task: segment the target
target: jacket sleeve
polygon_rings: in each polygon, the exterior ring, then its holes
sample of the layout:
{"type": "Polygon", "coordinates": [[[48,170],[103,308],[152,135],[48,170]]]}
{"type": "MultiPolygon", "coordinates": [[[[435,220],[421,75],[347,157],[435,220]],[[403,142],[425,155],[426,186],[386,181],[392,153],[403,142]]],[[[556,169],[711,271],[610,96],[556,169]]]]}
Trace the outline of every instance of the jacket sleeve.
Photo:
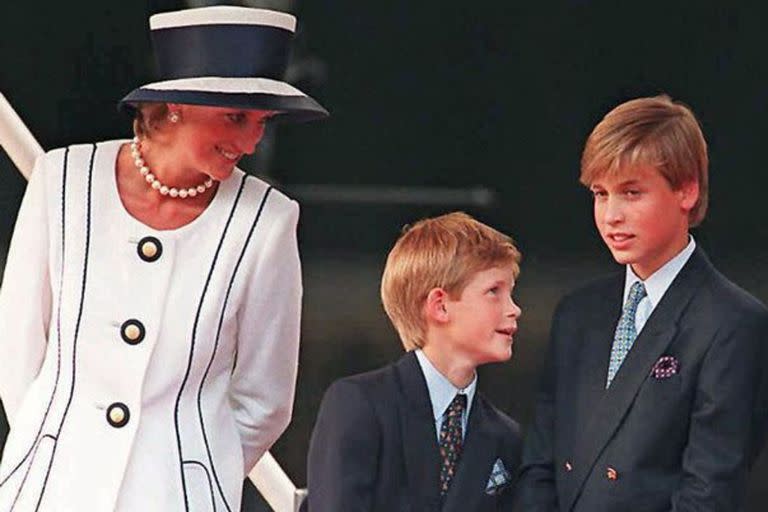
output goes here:
{"type": "Polygon", "coordinates": [[[230,400],[241,439],[246,475],[284,431],[291,418],[297,375],[302,289],[301,272],[296,233],[299,211],[298,204],[293,201],[276,202],[276,206],[268,210],[270,205],[268,200],[262,220],[269,231],[258,243],[256,261],[248,282],[245,302],[238,312],[238,333],[236,361],[230,386],[230,400]]]}
{"type": "Polygon", "coordinates": [[[308,495],[306,503],[308,512],[369,512],[373,506],[374,487],[377,480],[377,464],[380,454],[381,432],[370,400],[359,386],[352,382],[341,380],[331,386],[323,398],[311,439],[308,457],[308,495]]]}
{"type": "Polygon", "coordinates": [[[549,349],[544,362],[540,380],[540,387],[537,395],[533,423],[528,427],[524,443],[522,461],[516,494],[517,510],[529,512],[555,512],[559,510],[555,481],[554,442],[555,402],[555,391],[557,387],[557,355],[556,350],[557,336],[561,315],[559,311],[563,308],[559,307],[554,315],[552,324],[549,349]]]}
{"type": "Polygon", "coordinates": [[[766,374],[768,367],[765,354],[768,347],[768,314],[763,312],[742,319],[722,329],[702,362],[691,415],[688,443],[683,453],[682,465],[683,473],[679,487],[672,497],[672,512],[721,512],[739,510],[745,493],[746,479],[750,466],[761,447],[764,436],[766,413],[766,374]]]}
{"type": "Polygon", "coordinates": [[[40,370],[45,354],[52,302],[49,275],[49,246],[44,167],[45,157],[41,157],[37,161],[19,210],[6,261],[0,293],[0,359],[3,363],[0,373],[0,394],[9,424],[12,428],[23,397],[40,370]]]}

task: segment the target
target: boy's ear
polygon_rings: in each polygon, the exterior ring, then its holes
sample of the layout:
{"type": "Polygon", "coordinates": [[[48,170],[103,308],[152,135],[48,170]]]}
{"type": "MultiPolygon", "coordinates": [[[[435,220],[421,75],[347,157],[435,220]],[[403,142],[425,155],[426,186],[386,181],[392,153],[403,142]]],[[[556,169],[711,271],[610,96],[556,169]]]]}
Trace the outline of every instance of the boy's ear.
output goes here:
{"type": "Polygon", "coordinates": [[[442,324],[448,321],[448,313],[446,305],[448,294],[444,289],[437,287],[439,288],[434,288],[428,293],[425,304],[425,311],[428,322],[433,322],[442,324]]]}
{"type": "Polygon", "coordinates": [[[699,183],[695,180],[691,180],[691,181],[684,183],[681,187],[678,192],[680,195],[680,204],[682,209],[689,211],[693,209],[697,202],[700,194],[699,183]]]}

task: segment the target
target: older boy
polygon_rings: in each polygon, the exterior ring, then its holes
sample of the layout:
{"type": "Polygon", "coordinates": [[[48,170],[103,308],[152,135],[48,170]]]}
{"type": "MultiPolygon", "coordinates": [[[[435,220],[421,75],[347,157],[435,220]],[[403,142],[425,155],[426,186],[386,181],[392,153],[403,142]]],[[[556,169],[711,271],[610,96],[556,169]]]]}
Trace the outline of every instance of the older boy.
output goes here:
{"type": "Polygon", "coordinates": [[[632,100],[615,108],[596,126],[588,140],[582,157],[581,180],[594,194],[594,219],[601,236],[617,262],[626,266],[623,274],[595,282],[565,297],[556,310],[551,333],[551,352],[546,364],[534,422],[526,439],[519,492],[523,511],[623,512],[740,511],[746,475],[762,443],[766,417],[766,342],[768,335],[768,313],[763,305],[718,273],[687,231],[704,219],[707,205],[707,146],[692,111],[666,96],[632,100]]]}
{"type": "Polygon", "coordinates": [[[393,512],[402,510],[460,512],[507,510],[511,507],[511,480],[518,467],[521,444],[518,425],[477,392],[477,365],[509,360],[520,310],[511,297],[519,269],[519,253],[508,237],[460,212],[421,221],[405,231],[388,256],[380,290],[386,312],[396,328],[408,353],[396,362],[381,369],[336,381],[327,391],[320,409],[309,449],[308,472],[309,497],[303,508],[312,512],[393,512]]]}

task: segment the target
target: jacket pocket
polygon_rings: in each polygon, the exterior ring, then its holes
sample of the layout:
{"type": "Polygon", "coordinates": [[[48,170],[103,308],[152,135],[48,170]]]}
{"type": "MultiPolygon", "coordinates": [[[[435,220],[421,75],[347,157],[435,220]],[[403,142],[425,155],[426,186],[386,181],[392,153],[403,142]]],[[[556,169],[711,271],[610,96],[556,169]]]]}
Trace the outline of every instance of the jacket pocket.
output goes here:
{"type": "Polygon", "coordinates": [[[207,467],[203,464],[197,461],[183,461],[183,470],[186,487],[186,499],[189,512],[203,512],[216,510],[215,501],[215,497],[213,493],[213,484],[207,467]]]}
{"type": "Polygon", "coordinates": [[[26,463],[21,463],[16,470],[4,484],[3,501],[11,500],[9,502],[15,510],[35,510],[43,492],[50,468],[52,458],[56,443],[56,439],[48,434],[40,437],[28,457],[26,463]]]}

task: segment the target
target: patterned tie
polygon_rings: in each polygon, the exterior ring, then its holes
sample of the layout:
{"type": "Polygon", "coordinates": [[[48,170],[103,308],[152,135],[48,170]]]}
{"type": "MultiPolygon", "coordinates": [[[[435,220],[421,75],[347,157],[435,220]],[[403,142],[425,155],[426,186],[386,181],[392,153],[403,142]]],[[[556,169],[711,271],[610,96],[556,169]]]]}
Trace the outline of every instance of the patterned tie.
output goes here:
{"type": "Polygon", "coordinates": [[[464,394],[457,394],[448,407],[444,415],[440,433],[440,454],[441,458],[440,485],[441,496],[445,496],[447,493],[455,473],[462,450],[463,444],[462,417],[467,404],[467,396],[464,394]]]}
{"type": "Polygon", "coordinates": [[[632,285],[626,302],[616,328],[610,359],[606,385],[606,389],[610,388],[611,383],[631,348],[637,336],[635,321],[638,304],[647,295],[646,290],[642,282],[636,281],[632,285]]]}

